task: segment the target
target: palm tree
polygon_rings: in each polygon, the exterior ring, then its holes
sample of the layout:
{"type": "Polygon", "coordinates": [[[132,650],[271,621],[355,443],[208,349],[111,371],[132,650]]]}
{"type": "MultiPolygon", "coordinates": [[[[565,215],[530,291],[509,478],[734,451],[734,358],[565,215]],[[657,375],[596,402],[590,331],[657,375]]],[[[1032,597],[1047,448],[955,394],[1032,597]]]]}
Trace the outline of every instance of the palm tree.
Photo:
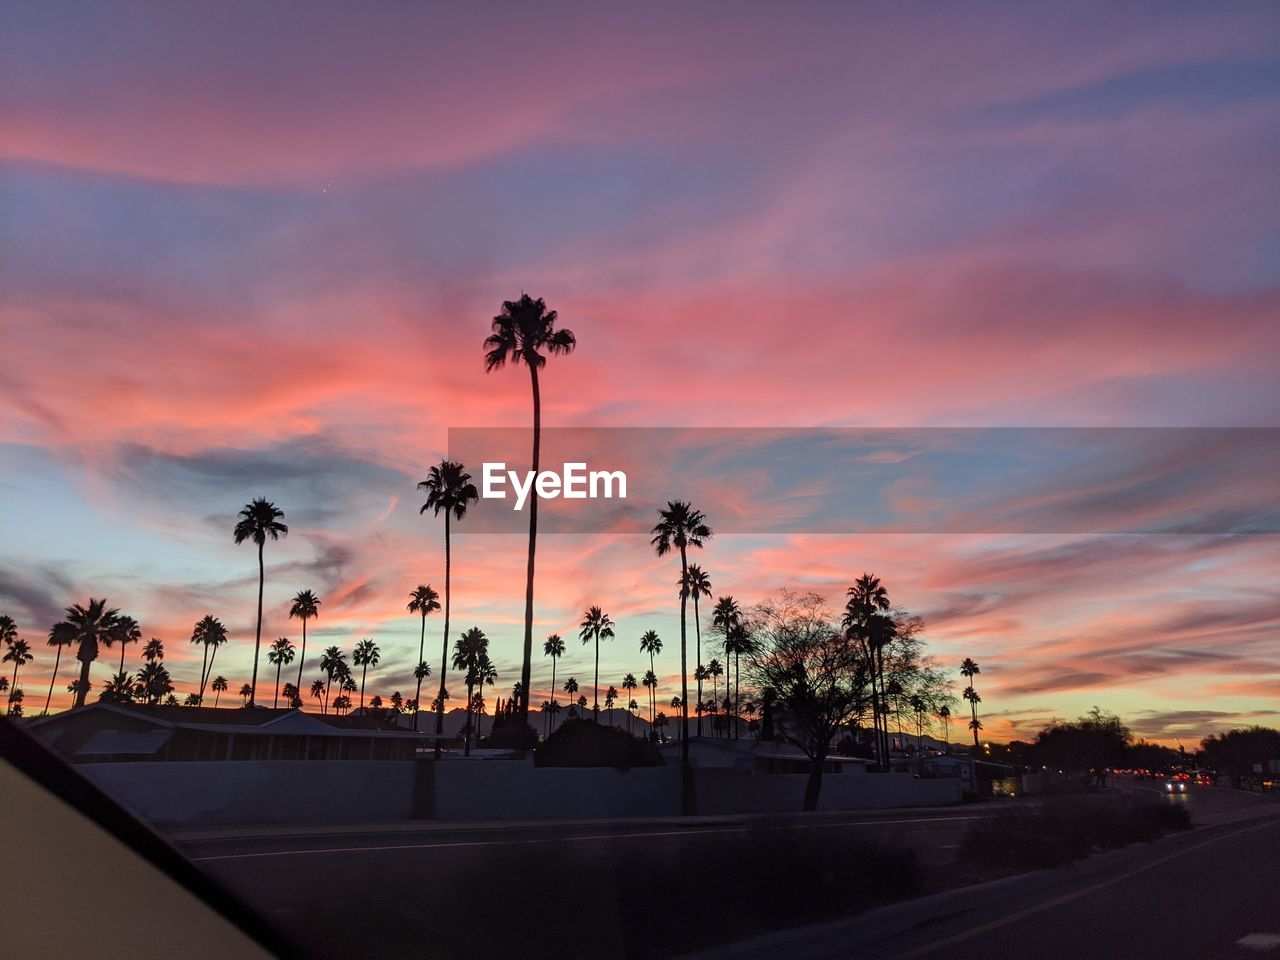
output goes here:
{"type": "Polygon", "coordinates": [[[610,715],[610,726],[612,726],[612,711],[618,696],[618,689],[611,684],[606,692],[605,701],[605,706],[606,710],[610,715]]]}
{"type": "Polygon", "coordinates": [[[890,608],[890,601],[886,589],[877,576],[864,572],[847,591],[847,601],[842,624],[862,645],[863,655],[868,665],[872,691],[873,726],[875,731],[877,748],[882,770],[888,770],[888,719],[884,712],[883,649],[894,633],[892,619],[884,615],[890,608]],[[884,719],[883,728],[880,721],[883,715],[884,719]]]}
{"type": "Polygon", "coordinates": [[[452,666],[457,670],[464,672],[467,689],[466,714],[464,737],[464,755],[469,756],[472,725],[472,711],[474,692],[482,656],[487,656],[488,639],[478,627],[472,627],[458,638],[455,644],[452,666]]]}
{"type": "Polygon", "coordinates": [[[372,639],[366,638],[357,643],[352,658],[354,665],[362,667],[362,674],[359,689],[361,711],[364,707],[366,678],[368,667],[377,665],[380,659],[380,649],[372,639]]]}
{"type": "Polygon", "coordinates": [[[104,683],[103,690],[99,697],[99,702],[116,703],[133,703],[135,692],[135,683],[134,678],[122,671],[104,683]]]}
{"type": "MultiPolygon", "coordinates": [[[[627,696],[633,705],[635,702],[631,695],[638,685],[638,683],[633,673],[628,672],[623,679],[622,684],[622,688],[627,692],[627,696]]],[[[631,711],[635,707],[629,707],[628,712],[627,729],[629,734],[631,731],[631,722],[632,718],[631,711]]]]}
{"type": "Polygon", "coordinates": [[[57,679],[62,648],[75,642],[75,635],[73,630],[67,629],[65,625],[61,624],[50,630],[47,644],[55,649],[55,665],[48,692],[44,711],[47,715],[50,707],[52,692],[57,679]]]}
{"type": "Polygon", "coordinates": [[[964,698],[970,702],[972,719],[969,727],[973,731],[975,748],[979,747],[978,730],[982,727],[977,723],[976,704],[982,701],[973,684],[973,678],[981,673],[979,664],[967,656],[960,666],[960,674],[969,680],[969,684],[963,694],[964,698]]]}
{"type": "Polygon", "coordinates": [[[302,703],[301,695],[297,686],[291,682],[286,682],[283,687],[282,692],[290,709],[301,709],[302,703]]]}
{"type": "MultiPolygon", "coordinates": [[[[684,700],[678,696],[673,696],[670,705],[674,710],[680,711],[684,709],[684,700]]],[[[683,740],[687,732],[687,713],[684,713],[682,723],[679,729],[680,738],[683,740]]]]}
{"type": "MultiPolygon", "coordinates": [[[[411,593],[411,598],[407,608],[408,612],[421,614],[420,646],[418,662],[419,668],[415,668],[415,676],[417,680],[417,688],[415,694],[415,701],[420,700],[421,692],[421,681],[427,675],[417,676],[419,669],[425,662],[425,625],[427,616],[431,613],[440,609],[439,595],[430,585],[420,584],[411,593]]],[[[418,715],[415,711],[414,720],[414,731],[418,730],[418,715]]]]}
{"type": "Polygon", "coordinates": [[[573,695],[578,693],[579,687],[578,681],[574,677],[570,677],[564,682],[563,689],[569,696],[568,701],[570,705],[571,716],[572,714],[573,695]]]}
{"type": "Polygon", "coordinates": [[[302,641],[297,679],[295,686],[301,690],[307,639],[307,623],[309,619],[318,617],[318,609],[322,601],[308,588],[298,592],[292,600],[288,618],[299,618],[302,623],[302,641]]]}
{"type": "MultiPolygon", "coordinates": [[[[700,595],[709,598],[711,594],[711,585],[709,577],[698,564],[691,564],[683,575],[679,585],[682,591],[692,597],[695,613],[696,659],[697,666],[701,667],[700,618],[698,607],[698,602],[700,595]]],[[[702,736],[701,710],[699,710],[697,721],[698,736],[702,736]]],[[[699,704],[702,699],[702,688],[699,683],[697,693],[699,704]]]]}
{"type": "Polygon", "coordinates": [[[274,541],[288,534],[288,526],[280,522],[285,513],[264,498],[256,498],[242,509],[233,531],[234,542],[238,545],[249,539],[258,546],[259,572],[260,572],[254,659],[246,707],[254,707],[254,702],[261,640],[264,585],[265,581],[264,546],[268,538],[274,541]]]}
{"type": "Polygon", "coordinates": [[[275,687],[275,695],[273,701],[273,709],[277,709],[280,690],[280,675],[282,667],[291,663],[295,655],[295,647],[287,637],[280,637],[270,647],[268,653],[268,661],[277,666],[277,677],[275,687]]]}
{"type": "MultiPolygon", "coordinates": [[[[541,404],[538,372],[546,364],[546,357],[540,350],[555,355],[568,354],[576,347],[576,338],[569,329],[555,329],[558,316],[555,310],[548,311],[545,302],[523,293],[518,301],[504,301],[501,312],[493,318],[491,335],[484,342],[486,373],[501,369],[509,360],[514,367],[524,363],[530,370],[533,406],[532,475],[538,475],[540,456],[541,404]]],[[[530,689],[533,626],[533,607],[538,497],[529,500],[529,528],[523,656],[520,682],[524,692],[530,689]]],[[[524,694],[518,704],[518,723],[527,724],[528,696],[524,694]]]]}
{"type": "Polygon", "coordinates": [[[0,661],[5,662],[12,662],[14,666],[11,684],[11,689],[16,691],[18,674],[21,666],[32,661],[34,657],[30,650],[30,646],[27,640],[16,638],[8,641],[6,651],[0,661]]]}
{"type": "Polygon", "coordinates": [[[322,715],[325,711],[325,705],[323,699],[326,695],[326,681],[322,678],[318,678],[312,682],[310,689],[310,694],[312,698],[321,702],[322,715]]]}
{"type": "Polygon", "coordinates": [[[949,731],[951,719],[951,711],[948,705],[944,704],[938,709],[937,714],[942,724],[944,735],[945,752],[949,753],[949,731]]]}
{"type": "Polygon", "coordinates": [[[68,642],[76,644],[76,658],[81,664],[80,674],[75,686],[75,707],[83,706],[91,685],[89,678],[90,665],[98,656],[100,646],[109,646],[116,639],[120,620],[119,610],[107,607],[106,599],[97,600],[90,598],[88,606],[84,607],[76,604],[66,608],[66,619],[54,625],[53,630],[68,638],[68,642]]]}
{"type": "Polygon", "coordinates": [[[212,668],[217,649],[227,641],[227,630],[220,620],[211,615],[207,615],[195,624],[191,638],[192,644],[201,644],[205,652],[201,675],[199,695],[202,702],[204,694],[205,687],[212,672],[212,668]]]}
{"type": "Polygon", "coordinates": [[[164,659],[164,646],[162,640],[152,637],[144,646],[142,652],[143,660],[148,663],[152,663],[164,659]]]}
{"type": "Polygon", "coordinates": [[[599,606],[592,606],[584,614],[580,625],[580,638],[584,645],[594,639],[595,645],[595,676],[593,690],[594,707],[593,705],[594,722],[598,723],[599,701],[599,642],[602,637],[610,639],[614,637],[613,622],[599,606]]]}
{"type": "MultiPolygon", "coordinates": [[[[741,625],[741,612],[737,601],[729,595],[718,598],[712,612],[712,626],[723,634],[726,663],[732,662],[735,672],[740,675],[740,654],[749,652],[745,643],[746,634],[741,625]]],[[[738,739],[738,725],[737,721],[739,676],[735,681],[733,717],[733,738],[738,739]]]]}
{"type": "MultiPolygon", "coordinates": [[[[421,659],[414,670],[414,675],[417,688],[417,692],[412,701],[413,705],[416,731],[416,720],[418,713],[418,706],[422,682],[430,676],[431,668],[427,661],[421,659]]],[[[396,705],[396,712],[399,713],[399,701],[396,705]]]]}
{"type": "Polygon", "coordinates": [[[214,677],[211,684],[211,688],[215,694],[215,698],[214,707],[217,707],[221,692],[226,692],[229,688],[229,682],[225,676],[219,675],[214,677]]]}
{"type": "Polygon", "coordinates": [[[653,630],[648,630],[642,636],[640,642],[640,651],[648,654],[650,659],[650,669],[654,670],[654,659],[661,651],[663,647],[662,641],[657,633],[653,630]]]}
{"type": "Polygon", "coordinates": [[[244,683],[239,692],[243,699],[243,706],[248,707],[252,701],[253,693],[253,687],[248,683],[244,683]]]}
{"type": "Polygon", "coordinates": [[[124,674],[126,644],[139,642],[141,638],[141,631],[140,627],[134,618],[127,616],[120,616],[114,638],[106,642],[106,646],[111,646],[113,642],[119,642],[121,650],[121,663],[119,673],[124,674]]]}
{"type": "MultiPolygon", "coordinates": [[[[557,661],[565,653],[565,645],[561,637],[557,634],[550,634],[544,642],[544,656],[551,656],[553,663],[553,673],[551,683],[552,701],[554,704],[555,680],[557,661]]],[[[554,711],[549,711],[544,724],[544,737],[549,736],[551,719],[554,711]]]]}
{"type": "Polygon", "coordinates": [[[495,684],[498,678],[498,674],[486,651],[478,659],[475,670],[477,685],[476,701],[477,705],[476,714],[476,735],[477,741],[482,733],[482,718],[484,714],[484,707],[483,690],[486,684],[491,685],[495,684]]]}
{"type": "Polygon", "coordinates": [[[162,662],[152,659],[145,663],[135,678],[135,697],[153,706],[158,705],[164,697],[173,691],[172,679],[167,669],[162,662]]]}
{"type": "Polygon", "coordinates": [[[419,483],[418,487],[427,491],[427,500],[420,509],[420,515],[430,508],[435,516],[444,513],[445,567],[445,590],[443,644],[439,693],[436,699],[436,737],[435,748],[437,759],[440,753],[443,726],[446,677],[448,664],[448,645],[451,590],[451,546],[450,527],[451,519],[463,520],[470,504],[479,500],[479,494],[463,464],[443,459],[438,466],[431,467],[427,479],[419,483]]]}
{"type": "Polygon", "coordinates": [[[6,646],[13,640],[17,638],[17,629],[16,624],[12,617],[8,615],[0,615],[0,646],[6,646]]]}
{"type": "MultiPolygon", "coordinates": [[[[701,548],[712,535],[703,515],[685,501],[671,501],[659,511],[660,521],[653,529],[652,545],[658,557],[664,556],[674,548],[679,551],[681,563],[680,617],[681,629],[681,690],[680,701],[682,733],[681,763],[684,768],[689,768],[687,697],[687,642],[686,609],[687,593],[683,586],[688,576],[687,552],[689,548],[701,548]]],[[[687,812],[692,812],[692,785],[686,774],[682,779],[682,808],[687,812]]]]}
{"type": "Polygon", "coordinates": [[[341,693],[341,684],[347,665],[345,661],[345,656],[336,644],[325,649],[322,655],[320,666],[326,678],[324,693],[324,705],[321,713],[327,712],[327,708],[332,684],[335,677],[339,679],[339,693],[341,693]]]}
{"type": "Polygon", "coordinates": [[[650,704],[650,719],[651,727],[655,719],[657,688],[658,680],[654,671],[651,669],[645,672],[642,682],[649,692],[650,704]]]}

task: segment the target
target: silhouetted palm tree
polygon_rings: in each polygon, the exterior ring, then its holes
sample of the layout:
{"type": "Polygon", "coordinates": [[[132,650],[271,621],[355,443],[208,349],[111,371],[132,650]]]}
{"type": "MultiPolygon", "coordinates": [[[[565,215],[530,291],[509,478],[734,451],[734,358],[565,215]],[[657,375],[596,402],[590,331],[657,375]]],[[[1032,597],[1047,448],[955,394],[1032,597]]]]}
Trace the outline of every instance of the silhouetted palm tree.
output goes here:
{"type": "Polygon", "coordinates": [[[245,683],[241,688],[239,692],[243,699],[242,705],[245,707],[249,706],[253,697],[253,688],[249,683],[245,683]]]}
{"type": "Polygon", "coordinates": [[[472,711],[474,700],[474,689],[477,682],[482,657],[487,657],[488,638],[478,627],[472,627],[458,638],[455,644],[452,666],[457,670],[464,672],[467,689],[466,713],[464,739],[464,754],[469,756],[472,725],[472,711]]]}
{"type": "Polygon", "coordinates": [[[948,705],[944,704],[938,709],[937,714],[942,724],[944,735],[944,744],[946,748],[945,752],[949,752],[949,731],[952,713],[948,705]]]}
{"type": "MultiPolygon", "coordinates": [[[[576,345],[576,338],[569,329],[556,329],[557,312],[547,309],[544,301],[523,293],[518,301],[504,301],[501,312],[493,318],[491,335],[484,342],[486,373],[501,369],[509,360],[515,367],[522,363],[530,370],[533,406],[532,472],[536,476],[540,468],[541,399],[538,372],[546,364],[546,357],[541,351],[554,355],[569,354],[576,345]]],[[[523,691],[530,690],[533,625],[533,608],[538,496],[529,499],[529,528],[523,656],[520,681],[523,691]]],[[[527,724],[528,695],[521,697],[518,707],[518,723],[527,724]]]]}
{"type": "Polygon", "coordinates": [[[229,688],[229,682],[225,676],[219,675],[212,679],[211,688],[215,694],[215,698],[214,707],[217,707],[221,692],[226,692],[229,688]]]}
{"type": "Polygon", "coordinates": [[[0,647],[6,646],[13,640],[17,638],[17,629],[16,624],[12,617],[8,615],[0,615],[0,647]]]}
{"type": "Polygon", "coordinates": [[[114,643],[119,643],[121,650],[120,675],[125,672],[124,668],[126,648],[127,644],[140,642],[141,636],[141,631],[140,627],[134,618],[122,615],[119,619],[114,635],[111,640],[107,641],[106,645],[110,646],[114,643]]]}
{"type": "Polygon", "coordinates": [[[418,487],[427,491],[427,500],[420,509],[420,515],[430,508],[435,516],[444,513],[445,565],[445,590],[443,643],[439,692],[436,698],[436,731],[435,752],[439,756],[443,731],[445,691],[448,662],[448,644],[451,594],[451,542],[450,529],[451,519],[463,520],[470,505],[479,499],[478,492],[462,463],[443,460],[438,466],[431,467],[427,479],[419,483],[418,487]]]}
{"type": "Polygon", "coordinates": [[[656,704],[658,679],[654,671],[651,669],[645,672],[642,683],[649,692],[650,704],[650,722],[652,727],[656,714],[656,704]]]}
{"type": "Polygon", "coordinates": [[[30,652],[30,646],[27,640],[15,638],[9,641],[4,654],[0,661],[14,663],[14,668],[11,683],[11,690],[17,690],[17,681],[20,668],[34,659],[34,655],[30,652]]]}
{"type": "Polygon", "coordinates": [[[47,644],[55,649],[55,665],[48,692],[44,711],[47,715],[51,702],[52,692],[57,679],[62,648],[70,645],[75,642],[74,630],[70,629],[68,624],[63,623],[57,625],[50,630],[47,644]]]}
{"type": "Polygon", "coordinates": [[[173,689],[172,679],[166,667],[155,658],[145,663],[137,675],[135,681],[135,697],[153,706],[158,705],[164,697],[172,693],[173,689]]]}
{"type": "Polygon", "coordinates": [[[484,704],[483,691],[485,686],[495,684],[498,678],[498,674],[486,651],[479,657],[475,669],[475,673],[477,685],[476,700],[476,740],[483,734],[481,720],[484,714],[484,704]]]}
{"type": "Polygon", "coordinates": [[[319,678],[314,680],[310,688],[310,696],[320,702],[322,713],[325,714],[325,704],[324,699],[327,695],[327,685],[325,679],[319,678]]]}
{"type": "Polygon", "coordinates": [[[575,701],[573,699],[573,695],[578,693],[579,689],[578,681],[574,677],[570,677],[564,682],[563,689],[569,697],[568,701],[570,705],[570,716],[575,715],[573,711],[572,705],[575,701]]]}
{"type": "MultiPolygon", "coordinates": [[[[736,673],[740,674],[740,655],[749,651],[745,647],[746,634],[741,625],[741,613],[738,603],[732,596],[727,595],[718,598],[712,612],[712,625],[723,634],[726,663],[732,665],[736,673]]],[[[735,681],[735,690],[733,698],[733,737],[738,738],[738,725],[737,721],[739,676],[735,681]]]]}
{"type": "Polygon", "coordinates": [[[847,591],[847,601],[842,624],[861,644],[864,658],[869,666],[872,695],[873,726],[876,733],[877,753],[880,757],[881,769],[887,771],[888,757],[888,718],[884,711],[883,651],[894,632],[892,619],[884,615],[890,608],[890,601],[886,589],[877,576],[864,572],[847,591]]]}
{"type": "MultiPolygon", "coordinates": [[[[639,685],[633,673],[628,672],[623,679],[622,683],[622,687],[627,693],[628,698],[633,705],[635,701],[631,699],[633,691],[639,685]]],[[[629,734],[631,731],[631,711],[635,707],[629,707],[628,712],[627,729],[629,734]]]]}
{"type": "Polygon", "coordinates": [[[135,685],[134,678],[122,671],[105,682],[99,697],[100,702],[125,704],[133,702],[135,693],[135,685]]]}
{"type": "Polygon", "coordinates": [[[584,614],[580,625],[580,639],[584,645],[594,639],[595,647],[595,669],[593,691],[593,721],[598,723],[599,701],[599,642],[602,637],[610,639],[614,637],[613,622],[599,606],[592,606],[584,614]]]}
{"type": "Polygon", "coordinates": [[[67,636],[76,646],[75,658],[81,662],[80,678],[76,681],[74,707],[83,706],[87,694],[91,686],[89,676],[90,665],[98,656],[100,646],[109,646],[114,640],[119,627],[120,615],[117,609],[107,607],[107,599],[96,600],[91,598],[87,607],[76,604],[66,608],[66,619],[54,625],[53,630],[67,636]]]}
{"type": "MultiPolygon", "coordinates": [[[[554,694],[556,689],[555,680],[557,661],[565,653],[565,645],[561,637],[557,634],[550,634],[544,642],[544,656],[551,656],[553,664],[553,673],[551,683],[552,701],[554,704],[554,694]]],[[[544,737],[549,735],[551,719],[555,711],[548,712],[544,725],[544,737]]]]}
{"type": "Polygon", "coordinates": [[[380,657],[380,649],[372,639],[362,639],[356,646],[353,656],[353,662],[362,669],[362,673],[359,690],[360,696],[360,708],[364,710],[365,690],[365,685],[368,667],[378,665],[380,657]]]}
{"type": "MultiPolygon", "coordinates": [[[[688,574],[687,552],[689,548],[701,548],[713,534],[702,513],[683,501],[670,501],[665,508],[659,510],[659,522],[653,529],[652,545],[658,557],[664,556],[673,549],[678,550],[681,562],[680,593],[681,654],[681,757],[682,767],[688,768],[687,650],[686,604],[688,595],[684,587],[688,574]]],[[[688,775],[682,778],[683,785],[682,804],[685,812],[691,812],[692,796],[688,775]]]]}
{"type": "MultiPolygon", "coordinates": [[[[693,599],[695,616],[696,654],[696,663],[698,667],[702,667],[700,633],[700,619],[698,602],[700,596],[709,598],[711,594],[711,585],[709,577],[698,564],[690,564],[687,571],[683,575],[679,587],[693,599]]],[[[701,711],[699,711],[697,722],[698,735],[702,736],[701,711]]],[[[702,686],[698,684],[697,694],[700,704],[702,699],[702,686]]]]}
{"type": "Polygon", "coordinates": [[[301,709],[302,705],[301,693],[296,685],[290,682],[286,682],[283,687],[282,691],[283,695],[291,709],[301,709]]]}
{"type": "Polygon", "coordinates": [[[978,731],[982,727],[977,721],[976,706],[981,700],[973,683],[973,678],[981,673],[979,664],[971,658],[966,657],[962,662],[960,669],[960,674],[969,680],[969,684],[963,694],[964,698],[970,702],[972,719],[969,725],[973,732],[975,748],[979,746],[978,731]]]}
{"type": "Polygon", "coordinates": [[[295,647],[287,637],[280,637],[270,647],[268,653],[268,661],[277,666],[277,674],[273,704],[273,709],[277,709],[280,690],[280,675],[282,667],[291,663],[295,655],[295,647]]]}
{"type": "Polygon", "coordinates": [[[285,513],[264,498],[256,498],[242,509],[233,531],[234,542],[238,545],[249,539],[257,546],[260,572],[254,659],[246,707],[254,706],[261,639],[265,575],[264,556],[264,545],[268,538],[274,541],[288,534],[288,526],[280,522],[285,513]]]}
{"type": "Polygon", "coordinates": [[[161,640],[153,637],[144,645],[142,653],[143,660],[148,663],[152,663],[164,659],[164,646],[161,640]]]}
{"type": "Polygon", "coordinates": [[[211,674],[217,649],[227,641],[227,630],[220,620],[210,615],[206,615],[194,625],[191,642],[202,646],[204,656],[199,689],[199,697],[203,700],[206,685],[211,674]]]}
{"type": "Polygon", "coordinates": [[[299,668],[295,686],[300,690],[302,685],[302,679],[305,660],[307,637],[307,623],[309,619],[318,617],[318,608],[322,602],[311,590],[307,589],[298,592],[292,600],[289,614],[289,618],[299,618],[302,623],[302,638],[301,651],[299,657],[299,668]]]}
{"type": "MultiPolygon", "coordinates": [[[[407,608],[408,612],[421,614],[420,646],[418,662],[420,668],[425,662],[425,626],[427,615],[440,609],[439,595],[430,585],[420,584],[411,593],[411,598],[407,608]]],[[[419,702],[421,694],[421,682],[427,674],[418,677],[419,669],[415,668],[415,677],[417,681],[417,687],[414,699],[419,702]]],[[[414,731],[418,731],[418,715],[415,711],[414,720],[414,731]]]]}
{"type": "Polygon", "coordinates": [[[332,684],[336,676],[339,680],[339,690],[341,694],[341,682],[346,665],[345,656],[336,645],[325,649],[322,655],[320,665],[326,679],[324,690],[324,704],[322,708],[322,713],[327,712],[332,684]]]}

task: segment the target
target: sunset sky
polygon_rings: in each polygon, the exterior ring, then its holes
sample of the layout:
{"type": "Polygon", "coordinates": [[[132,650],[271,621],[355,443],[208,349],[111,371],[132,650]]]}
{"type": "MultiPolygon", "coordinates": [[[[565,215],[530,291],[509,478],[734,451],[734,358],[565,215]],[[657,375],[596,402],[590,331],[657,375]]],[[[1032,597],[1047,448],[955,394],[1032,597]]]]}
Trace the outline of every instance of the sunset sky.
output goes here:
{"type": "MultiPolygon", "coordinates": [[[[235,513],[259,495],[285,510],[290,536],[267,547],[265,641],[300,632],[285,616],[290,596],[310,587],[324,600],[308,651],[372,636],[384,650],[369,691],[412,690],[419,624],[404,608],[416,583],[443,586],[442,521],[419,513],[418,483],[446,451],[450,427],[527,427],[530,383],[524,369],[484,373],[482,342],[503,299],[541,295],[579,339],[576,353],[550,359],[542,384],[547,427],[1280,427],[1280,9],[1273,5],[808,4],[487,5],[351,4],[15,4],[0,8],[0,490],[0,603],[39,655],[25,673],[29,713],[42,707],[53,656],[44,639],[65,605],[104,595],[164,642],[182,693],[199,673],[191,624],[211,612],[233,631],[218,665],[236,688],[250,676],[257,581],[254,549],[231,542],[235,513]]],[[[1139,496],[1109,504],[1106,522],[1059,531],[751,532],[730,522],[699,557],[720,593],[750,604],[781,587],[819,590],[834,602],[864,569],[880,575],[897,604],[926,618],[932,652],[948,667],[974,657],[988,737],[1008,738],[1098,705],[1123,714],[1138,734],[1173,742],[1242,723],[1280,724],[1280,534],[1210,524],[1170,533],[1146,511],[1161,474],[1139,496]]],[[[590,683],[590,651],[575,641],[582,609],[599,603],[617,620],[618,638],[602,651],[602,685],[648,667],[637,640],[650,627],[664,637],[661,697],[678,687],[677,564],[654,556],[646,536],[617,532],[548,535],[539,542],[535,643],[555,631],[572,641],[557,673],[590,683]]],[[[455,527],[453,625],[486,631],[504,690],[519,676],[525,536],[469,533],[455,527]]],[[[1274,510],[1274,477],[1237,459],[1232,481],[1274,510]]],[[[908,483],[894,503],[909,514],[949,492],[908,483]]],[[[693,492],[675,474],[642,510],[693,492]]],[[[749,514],[755,475],[725,474],[749,514]]],[[[534,706],[546,697],[550,663],[536,657],[534,706]]],[[[1095,488],[1060,478],[1059,488],[1089,501],[1095,488]]],[[[806,494],[803,462],[791,465],[793,493],[806,494]]],[[[427,647],[438,660],[440,619],[431,619],[427,647]]],[[[54,705],[69,703],[65,659],[54,705]]]]}

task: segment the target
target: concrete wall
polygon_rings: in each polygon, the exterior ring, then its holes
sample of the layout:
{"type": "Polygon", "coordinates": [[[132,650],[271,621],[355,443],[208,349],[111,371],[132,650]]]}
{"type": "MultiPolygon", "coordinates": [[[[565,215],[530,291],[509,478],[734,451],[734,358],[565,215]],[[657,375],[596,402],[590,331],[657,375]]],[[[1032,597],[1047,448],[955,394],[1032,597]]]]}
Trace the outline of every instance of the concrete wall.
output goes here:
{"type": "Polygon", "coordinates": [[[141,762],[80,764],[75,768],[147,822],[171,826],[206,826],[239,824],[377,822],[411,817],[416,762],[360,761],[250,761],[234,762],[141,762]]]}
{"type": "MultiPolygon", "coordinates": [[[[537,768],[523,761],[405,762],[318,761],[314,762],[153,762],[82,764],[76,768],[145,820],[167,826],[381,822],[414,818],[446,820],[550,820],[677,816],[680,812],[680,768],[644,768],[623,772],[605,768],[537,768]]],[[[694,769],[697,814],[728,815],[800,811],[807,777],[803,774],[757,774],[729,769],[694,769]]],[[[864,775],[828,774],[823,779],[819,808],[826,811],[958,804],[961,786],[956,779],[917,779],[905,774],[864,775]]]]}

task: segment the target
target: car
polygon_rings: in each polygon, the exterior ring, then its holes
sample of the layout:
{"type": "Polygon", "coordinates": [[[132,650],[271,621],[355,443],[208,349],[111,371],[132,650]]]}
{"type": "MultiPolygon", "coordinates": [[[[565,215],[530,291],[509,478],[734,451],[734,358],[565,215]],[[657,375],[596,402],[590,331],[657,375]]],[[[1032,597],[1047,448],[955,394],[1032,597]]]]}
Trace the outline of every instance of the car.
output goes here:
{"type": "Polygon", "coordinates": [[[1176,793],[1186,793],[1188,785],[1186,780],[1175,777],[1165,778],[1164,785],[1164,791],[1171,794],[1176,793]]]}

